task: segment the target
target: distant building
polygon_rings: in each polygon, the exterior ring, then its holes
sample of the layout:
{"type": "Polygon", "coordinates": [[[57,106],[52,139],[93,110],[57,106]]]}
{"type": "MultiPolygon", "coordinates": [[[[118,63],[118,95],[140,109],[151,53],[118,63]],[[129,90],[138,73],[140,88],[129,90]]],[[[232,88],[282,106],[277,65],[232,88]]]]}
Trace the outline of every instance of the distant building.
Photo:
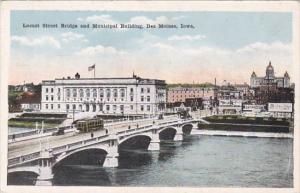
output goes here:
{"type": "Polygon", "coordinates": [[[36,93],[26,92],[24,92],[21,97],[21,98],[19,102],[21,106],[22,111],[40,111],[41,107],[41,95],[36,93]]]}
{"type": "Polygon", "coordinates": [[[252,88],[256,88],[261,86],[272,85],[273,85],[279,88],[289,88],[290,86],[290,78],[288,73],[286,71],[283,77],[276,77],[275,75],[273,65],[272,67],[271,62],[269,62],[269,64],[266,69],[266,75],[263,77],[258,77],[254,71],[253,72],[250,78],[250,87],[252,88]]]}
{"type": "Polygon", "coordinates": [[[159,113],[165,110],[166,102],[166,84],[164,80],[150,79],[146,79],[133,75],[133,77],[125,78],[80,78],[80,76],[77,72],[75,78],[70,78],[64,79],[46,80],[42,82],[42,95],[41,110],[44,112],[97,112],[100,114],[115,114],[119,115],[140,114],[154,114],[159,113]]]}
{"type": "Polygon", "coordinates": [[[192,99],[201,98],[205,100],[209,100],[210,98],[214,96],[214,92],[213,88],[207,88],[195,87],[197,88],[189,87],[176,87],[172,88],[169,88],[168,92],[167,93],[168,97],[167,98],[167,102],[170,103],[181,102],[185,102],[187,98],[188,99],[192,99]]]}

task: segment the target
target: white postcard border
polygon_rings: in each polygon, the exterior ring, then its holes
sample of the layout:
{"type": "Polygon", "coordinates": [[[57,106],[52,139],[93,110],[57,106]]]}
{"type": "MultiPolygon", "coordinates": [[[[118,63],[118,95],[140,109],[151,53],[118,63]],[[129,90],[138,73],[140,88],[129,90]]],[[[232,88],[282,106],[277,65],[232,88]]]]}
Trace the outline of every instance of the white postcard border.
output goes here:
{"type": "Polygon", "coordinates": [[[297,73],[295,80],[295,118],[294,120],[295,128],[299,127],[299,103],[300,97],[299,93],[300,85],[300,60],[299,55],[300,51],[299,28],[299,7],[299,2],[293,1],[284,1],[280,2],[270,1],[250,1],[246,2],[236,1],[187,1],[183,2],[177,1],[121,1],[119,2],[113,1],[31,1],[10,1],[1,3],[1,34],[0,38],[1,44],[0,92],[1,96],[0,104],[1,110],[0,115],[1,130],[0,128],[1,144],[1,164],[0,169],[1,173],[0,177],[1,183],[0,189],[4,192],[61,192],[65,191],[72,192],[94,192],[98,191],[109,192],[142,192],[140,191],[171,192],[241,192],[250,193],[255,192],[300,192],[299,185],[299,164],[300,136],[299,128],[294,130],[294,188],[215,188],[177,187],[173,188],[161,187],[136,188],[114,187],[72,187],[68,186],[62,187],[10,186],[6,186],[7,168],[7,132],[8,102],[7,98],[8,88],[8,70],[10,54],[10,11],[15,10],[58,10],[73,11],[77,10],[106,11],[218,11],[251,12],[255,11],[274,12],[293,12],[293,65],[294,69],[297,73]]]}

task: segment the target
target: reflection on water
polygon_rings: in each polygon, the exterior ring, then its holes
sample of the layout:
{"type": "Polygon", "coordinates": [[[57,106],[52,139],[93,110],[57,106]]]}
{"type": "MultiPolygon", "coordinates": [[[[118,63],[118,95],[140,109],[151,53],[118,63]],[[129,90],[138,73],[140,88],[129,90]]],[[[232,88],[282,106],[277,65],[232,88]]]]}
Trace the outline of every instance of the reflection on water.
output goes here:
{"type": "Polygon", "coordinates": [[[189,136],[180,144],[169,141],[161,142],[161,151],[152,152],[142,149],[137,149],[133,150],[124,148],[119,153],[119,168],[104,168],[98,165],[62,165],[56,168],[53,185],[83,185],[106,186],[168,186],[221,187],[293,187],[293,159],[292,155],[293,149],[293,139],[257,138],[234,137],[200,136],[189,136]]]}

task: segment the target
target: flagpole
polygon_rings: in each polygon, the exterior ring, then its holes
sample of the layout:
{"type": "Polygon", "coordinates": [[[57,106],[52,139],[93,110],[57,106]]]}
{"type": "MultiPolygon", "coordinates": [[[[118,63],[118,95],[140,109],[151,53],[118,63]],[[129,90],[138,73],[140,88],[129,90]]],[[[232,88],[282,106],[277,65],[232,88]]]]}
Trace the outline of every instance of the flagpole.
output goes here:
{"type": "Polygon", "coordinates": [[[95,72],[96,64],[94,67],[94,79],[95,77],[95,72]]]}

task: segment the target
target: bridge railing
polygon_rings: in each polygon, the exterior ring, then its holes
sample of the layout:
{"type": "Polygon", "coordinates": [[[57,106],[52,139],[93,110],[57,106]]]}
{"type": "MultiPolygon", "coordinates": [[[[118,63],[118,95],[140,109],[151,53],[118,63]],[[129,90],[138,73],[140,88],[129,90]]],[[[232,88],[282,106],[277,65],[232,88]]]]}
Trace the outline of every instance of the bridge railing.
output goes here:
{"type": "MultiPolygon", "coordinates": [[[[86,139],[81,141],[59,146],[48,149],[53,155],[65,152],[67,150],[71,150],[94,143],[97,143],[106,140],[109,135],[110,134],[106,134],[98,137],[86,139]]],[[[39,152],[35,152],[28,154],[8,159],[8,165],[9,167],[31,161],[35,160],[40,158],[41,154],[40,150],[39,152]]],[[[146,130],[154,126],[152,123],[148,125],[142,127],[134,128],[122,131],[115,133],[120,136],[121,134],[120,138],[125,137],[121,135],[132,134],[136,131],[146,130]]],[[[174,121],[169,121],[161,123],[158,123],[159,126],[171,124],[177,124],[178,120],[174,121]]]]}
{"type": "Polygon", "coordinates": [[[27,137],[40,134],[52,133],[53,132],[63,128],[64,129],[69,129],[73,127],[71,126],[64,126],[62,127],[58,127],[42,129],[43,130],[39,129],[35,129],[31,131],[21,132],[22,133],[9,134],[8,136],[8,140],[12,140],[13,138],[15,139],[25,137],[27,137]]]}
{"type": "Polygon", "coordinates": [[[8,166],[10,166],[20,164],[28,161],[32,161],[39,158],[41,154],[39,153],[41,152],[36,152],[32,153],[20,156],[14,158],[8,159],[8,166]]]}
{"type": "MultiPolygon", "coordinates": [[[[71,143],[69,144],[56,147],[55,147],[48,149],[51,153],[55,155],[56,154],[65,152],[67,150],[71,150],[79,148],[88,144],[90,144],[93,142],[97,142],[101,141],[109,136],[110,135],[105,135],[97,137],[91,139],[87,139],[82,141],[71,143]]],[[[11,166],[20,164],[35,160],[35,159],[39,159],[41,155],[41,153],[40,151],[20,156],[8,159],[8,167],[12,167],[11,166]]]]}

